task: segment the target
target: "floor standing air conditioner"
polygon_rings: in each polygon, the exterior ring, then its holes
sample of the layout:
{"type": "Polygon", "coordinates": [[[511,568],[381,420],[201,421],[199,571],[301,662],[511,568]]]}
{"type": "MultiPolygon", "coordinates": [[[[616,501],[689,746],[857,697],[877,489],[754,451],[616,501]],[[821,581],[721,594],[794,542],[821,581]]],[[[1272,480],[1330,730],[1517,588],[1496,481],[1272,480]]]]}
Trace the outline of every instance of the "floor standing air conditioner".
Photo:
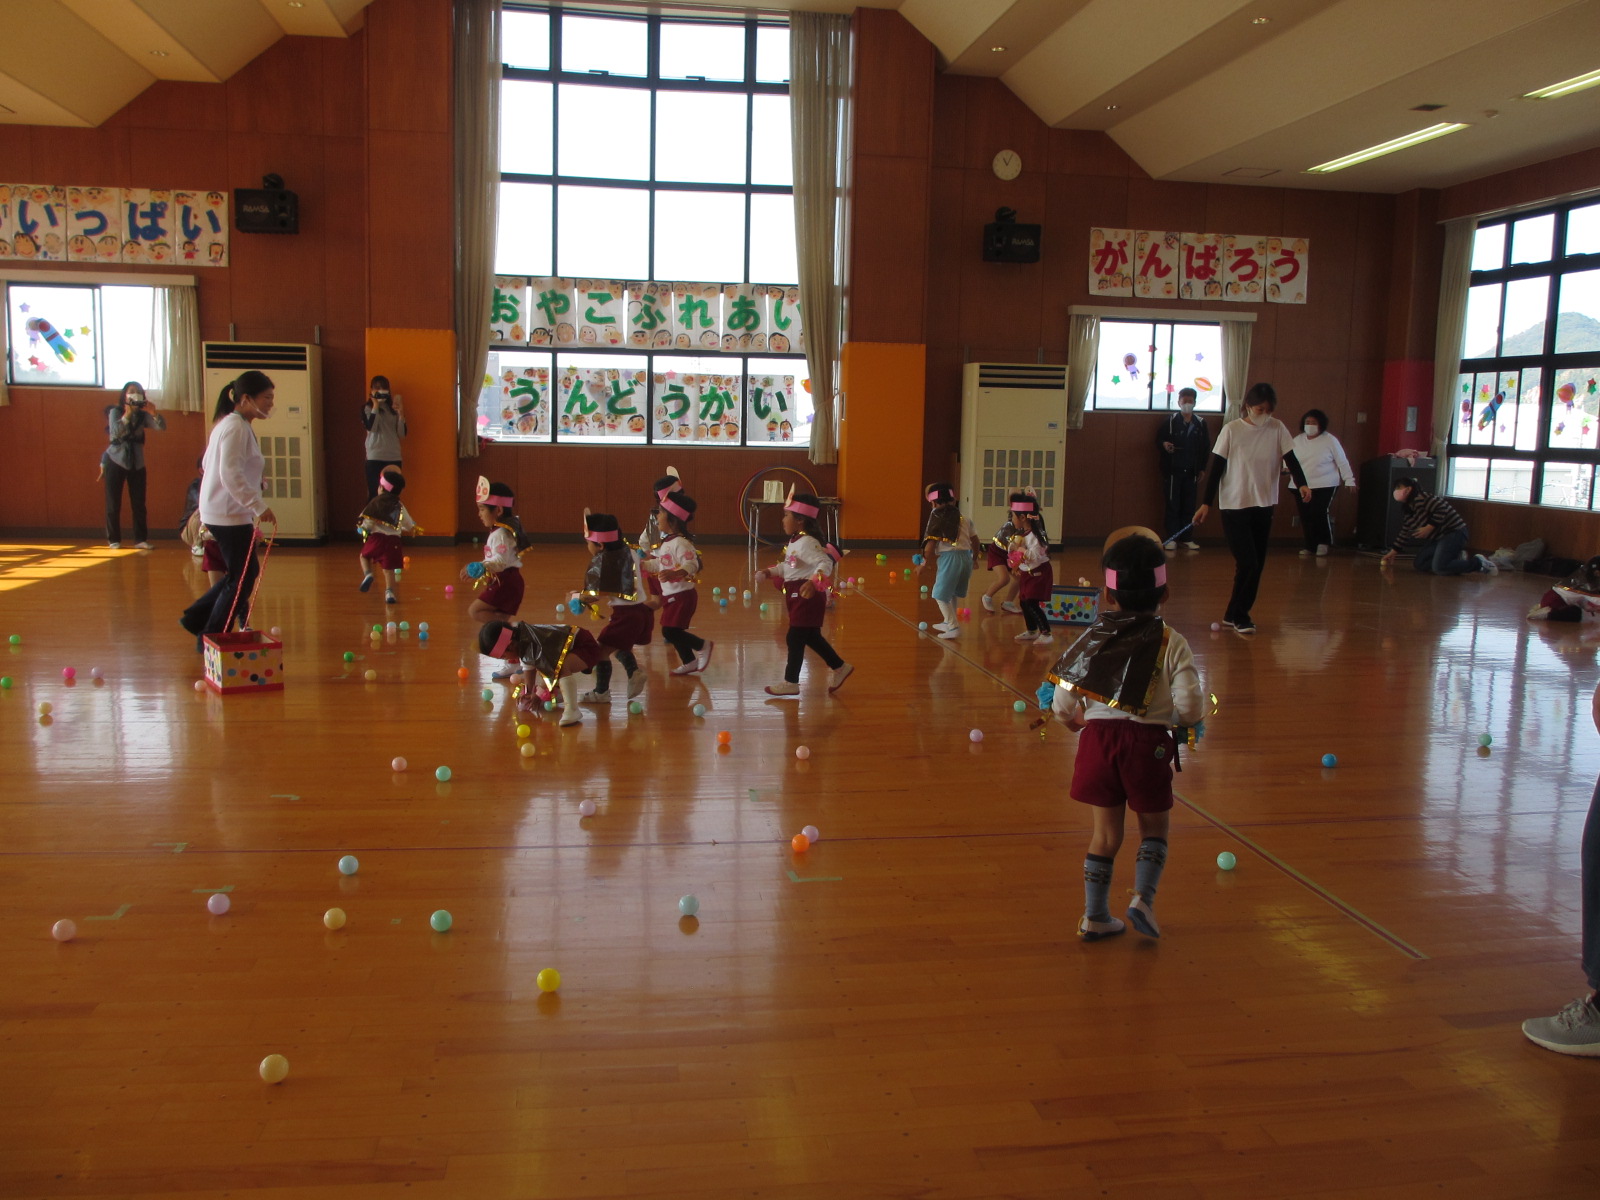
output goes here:
{"type": "Polygon", "coordinates": [[[252,423],[265,461],[263,492],[279,523],[279,535],[285,539],[321,541],[326,537],[327,523],[323,489],[323,459],[320,417],[321,399],[321,359],[319,346],[296,344],[209,342],[203,344],[205,386],[209,410],[223,386],[249,369],[264,371],[275,384],[275,404],[271,417],[252,423]]]}
{"type": "Polygon", "coordinates": [[[1062,481],[1067,413],[1066,365],[968,363],[964,369],[961,453],[960,503],[982,539],[987,541],[1009,517],[1008,493],[1030,486],[1037,493],[1049,538],[1062,537],[1062,481]]]}

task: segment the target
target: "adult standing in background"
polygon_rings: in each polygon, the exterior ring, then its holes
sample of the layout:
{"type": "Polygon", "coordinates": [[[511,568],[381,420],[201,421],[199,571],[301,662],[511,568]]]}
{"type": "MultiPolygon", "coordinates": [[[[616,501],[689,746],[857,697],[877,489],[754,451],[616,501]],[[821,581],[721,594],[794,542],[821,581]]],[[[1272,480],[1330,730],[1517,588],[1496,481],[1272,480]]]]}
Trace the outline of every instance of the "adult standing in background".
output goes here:
{"type": "Polygon", "coordinates": [[[1268,383],[1257,383],[1245,394],[1241,419],[1225,423],[1211,456],[1206,500],[1193,517],[1197,526],[1204,523],[1213,504],[1220,500],[1223,529],[1236,564],[1233,588],[1222,624],[1245,636],[1257,631],[1251,615],[1265,561],[1277,496],[1277,482],[1281,467],[1287,466],[1303,501],[1310,501],[1311,492],[1293,449],[1293,440],[1286,427],[1273,416],[1277,402],[1275,389],[1268,383]]]}
{"type": "Polygon", "coordinates": [[[401,439],[408,433],[403,412],[403,398],[392,395],[389,381],[386,376],[376,375],[371,378],[368,398],[363,408],[362,419],[366,430],[365,449],[365,471],[370,500],[376,497],[381,473],[385,466],[402,467],[401,439]]]}
{"type": "MultiPolygon", "coordinates": [[[[1178,393],[1178,411],[1169,415],[1161,424],[1157,436],[1165,499],[1165,549],[1173,552],[1177,547],[1176,537],[1190,527],[1195,513],[1199,483],[1203,478],[1212,442],[1204,418],[1195,415],[1196,389],[1187,387],[1178,393]]],[[[1200,549],[1191,532],[1182,543],[1186,549],[1200,549]]]]}
{"type": "Polygon", "coordinates": [[[1305,474],[1311,493],[1310,502],[1296,497],[1306,547],[1300,551],[1301,556],[1326,556],[1333,542],[1330,509],[1340,483],[1352,488],[1357,486],[1347,458],[1340,442],[1329,433],[1327,415],[1318,408],[1306,412],[1301,420],[1302,430],[1293,440],[1294,452],[1305,474]]]}
{"type": "Polygon", "coordinates": [[[110,548],[120,548],[122,490],[126,483],[137,548],[149,550],[146,500],[147,474],[144,452],[145,432],[147,428],[165,431],[165,419],[148,399],[141,383],[131,380],[124,384],[118,403],[106,408],[110,445],[103,455],[101,464],[105,490],[105,523],[107,540],[110,548]]]}

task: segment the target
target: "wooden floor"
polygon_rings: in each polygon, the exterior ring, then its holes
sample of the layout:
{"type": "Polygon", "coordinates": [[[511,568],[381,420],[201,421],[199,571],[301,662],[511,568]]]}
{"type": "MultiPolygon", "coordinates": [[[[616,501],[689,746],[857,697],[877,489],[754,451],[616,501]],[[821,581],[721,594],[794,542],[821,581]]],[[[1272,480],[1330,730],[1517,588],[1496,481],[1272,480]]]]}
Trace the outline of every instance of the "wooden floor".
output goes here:
{"type": "MultiPolygon", "coordinates": [[[[798,704],[765,698],[783,655],[780,605],[714,604],[711,585],[748,587],[741,551],[712,548],[697,627],[718,645],[703,679],[667,678],[667,648],[651,645],[645,712],[631,717],[622,701],[573,730],[536,720],[523,758],[505,695],[470,648],[465,592],[442,593],[470,551],[416,550],[396,609],[358,591],[355,548],[276,552],[256,624],[283,627],[289,684],[282,694],[221,698],[193,691],[200,662],[175,615],[204,583],[176,542],[146,554],[61,542],[0,548],[0,662],[0,891],[0,1196],[342,1197],[1294,1197],[1592,1197],[1600,1194],[1600,1065],[1536,1049],[1517,1027],[1579,994],[1577,838],[1600,757],[1589,710],[1600,630],[1523,621],[1544,580],[1383,574],[1371,559],[1272,557],[1251,640],[1217,632],[1232,566],[1219,549],[1175,558],[1169,618],[1188,635],[1220,711],[1200,752],[1186,755],[1159,913],[1164,939],[1076,940],[1088,815],[1065,796],[1075,738],[1056,727],[1043,740],[1011,706],[1033,691],[1054,654],[1014,644],[1021,618],[975,616],[952,644],[917,635],[934,606],[864,553],[848,560],[866,585],[840,602],[827,632],[858,673],[832,701],[813,661],[798,704]],[[289,1058],[287,1082],[263,1085],[256,1064],[270,1052],[289,1058]],[[373,648],[367,631],[390,616],[414,628],[373,648]],[[788,839],[809,823],[823,840],[796,856],[788,839]],[[232,912],[209,916],[206,895],[228,888],[232,912]],[[57,919],[77,921],[75,942],[50,940],[57,919]],[[562,972],[558,994],[535,987],[543,967],[562,972]],[[699,921],[679,920],[683,894],[700,898],[699,921]],[[320,921],[332,905],[350,914],[337,934],[320,921]],[[448,934],[428,928],[438,908],[455,916],[448,934]]],[[[582,549],[533,552],[524,615],[540,621],[581,575],[582,549]]],[[[1091,574],[1090,550],[1057,556],[1058,580],[1091,574]]],[[[1119,860],[1114,895],[1131,886],[1132,845],[1119,860]]]]}

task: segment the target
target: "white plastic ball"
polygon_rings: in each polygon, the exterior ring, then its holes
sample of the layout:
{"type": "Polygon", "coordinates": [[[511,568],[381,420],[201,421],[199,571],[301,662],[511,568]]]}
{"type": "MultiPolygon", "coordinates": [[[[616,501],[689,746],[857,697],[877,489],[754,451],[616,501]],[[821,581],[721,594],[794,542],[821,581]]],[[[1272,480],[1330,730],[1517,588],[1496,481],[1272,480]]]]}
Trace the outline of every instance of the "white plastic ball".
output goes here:
{"type": "Polygon", "coordinates": [[[806,825],[802,830],[808,841],[814,844],[820,840],[820,834],[817,828],[813,825],[806,825]]]}
{"type": "Polygon", "coordinates": [[[231,898],[225,893],[218,892],[209,896],[206,905],[208,911],[214,915],[222,915],[228,912],[231,907],[231,898]]]}
{"type": "Polygon", "coordinates": [[[407,760],[403,757],[397,756],[392,760],[391,765],[393,771],[398,772],[404,772],[408,766],[407,760]]]}
{"type": "Polygon", "coordinates": [[[795,751],[795,757],[800,760],[805,760],[809,758],[811,753],[808,747],[804,746],[798,746],[795,751]]]}
{"type": "Polygon", "coordinates": [[[983,732],[978,729],[972,729],[969,734],[969,740],[974,743],[981,743],[984,738],[983,732]]]}
{"type": "Polygon", "coordinates": [[[586,799],[581,802],[579,806],[580,815],[585,818],[594,816],[597,810],[597,806],[593,800],[586,799]]]}
{"type": "Polygon", "coordinates": [[[66,942],[72,940],[76,934],[76,926],[74,922],[67,919],[56,921],[51,929],[51,935],[57,942],[66,942]]]}
{"type": "Polygon", "coordinates": [[[699,903],[697,897],[691,894],[682,896],[678,903],[680,914],[687,917],[693,917],[698,913],[699,903]]]}

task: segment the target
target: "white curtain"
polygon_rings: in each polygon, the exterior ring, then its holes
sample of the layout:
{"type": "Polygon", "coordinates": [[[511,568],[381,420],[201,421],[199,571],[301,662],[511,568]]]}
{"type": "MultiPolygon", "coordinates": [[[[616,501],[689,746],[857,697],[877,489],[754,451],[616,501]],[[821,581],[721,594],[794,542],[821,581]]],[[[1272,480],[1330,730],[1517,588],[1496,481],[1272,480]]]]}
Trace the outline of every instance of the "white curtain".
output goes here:
{"type": "Polygon", "coordinates": [[[500,0],[455,0],[454,13],[455,185],[456,216],[455,257],[456,275],[455,319],[458,408],[458,456],[465,458],[478,456],[477,408],[488,357],[499,187],[499,115],[501,63],[500,0]]]}
{"type": "Polygon", "coordinates": [[[151,356],[149,377],[152,381],[150,395],[160,408],[182,412],[201,412],[205,410],[201,369],[201,342],[198,317],[197,289],[192,286],[158,286],[154,290],[151,356]]]}
{"type": "Polygon", "coordinates": [[[1242,412],[1242,402],[1246,390],[1254,322],[1223,319],[1220,323],[1221,333],[1222,372],[1224,379],[1226,405],[1224,419],[1228,421],[1238,418],[1242,412]]]}
{"type": "Polygon", "coordinates": [[[1069,335],[1067,389],[1067,426],[1069,430],[1082,428],[1088,399],[1095,375],[1099,342],[1099,317],[1092,315],[1072,315],[1069,320],[1069,335]]]}
{"type": "Polygon", "coordinates": [[[1445,241],[1436,332],[1433,397],[1432,454],[1438,461],[1440,485],[1444,480],[1444,463],[1455,418],[1456,390],[1459,375],[1464,324],[1470,280],[1470,261],[1476,226],[1476,217],[1445,222],[1445,241]]]}
{"type": "Polygon", "coordinates": [[[5,377],[9,372],[0,366],[0,407],[10,406],[9,392],[5,377]]]}
{"type": "Polygon", "coordinates": [[[810,460],[816,464],[837,462],[836,395],[837,366],[842,342],[842,247],[839,235],[844,194],[844,137],[850,80],[850,18],[845,15],[796,12],[790,22],[791,80],[790,84],[795,227],[801,303],[805,325],[806,357],[815,411],[810,440],[810,460]]]}

